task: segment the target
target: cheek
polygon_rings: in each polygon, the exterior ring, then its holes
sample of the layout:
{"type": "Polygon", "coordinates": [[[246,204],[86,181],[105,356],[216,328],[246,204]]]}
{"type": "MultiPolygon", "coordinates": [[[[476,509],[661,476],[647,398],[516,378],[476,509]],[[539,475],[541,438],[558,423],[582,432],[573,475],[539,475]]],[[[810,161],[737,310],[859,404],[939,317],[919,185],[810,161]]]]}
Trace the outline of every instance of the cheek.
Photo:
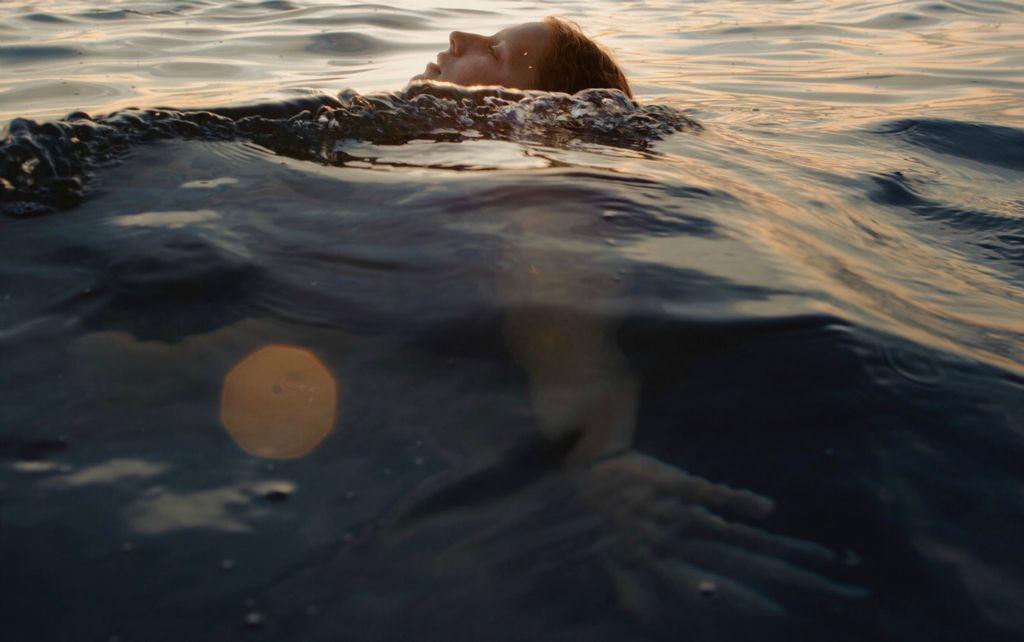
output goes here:
{"type": "Polygon", "coordinates": [[[448,71],[446,80],[460,84],[490,84],[498,82],[499,78],[492,59],[476,56],[472,57],[465,57],[455,60],[448,71]]]}

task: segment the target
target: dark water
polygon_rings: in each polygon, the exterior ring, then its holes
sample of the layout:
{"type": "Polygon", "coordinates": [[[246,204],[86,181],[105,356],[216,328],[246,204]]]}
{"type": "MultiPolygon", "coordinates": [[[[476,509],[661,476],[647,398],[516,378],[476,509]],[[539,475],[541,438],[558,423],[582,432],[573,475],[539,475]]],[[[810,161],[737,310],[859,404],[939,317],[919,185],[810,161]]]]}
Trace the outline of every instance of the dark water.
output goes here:
{"type": "MultiPolygon", "coordinates": [[[[5,91],[34,96],[12,111],[0,148],[0,514],[1,638],[13,640],[1017,640],[1024,637],[1024,576],[1019,533],[1024,514],[1024,129],[1020,122],[1020,11],[1016,3],[784,3],[751,17],[740,3],[688,6],[637,2],[616,28],[616,4],[575,9],[621,51],[639,90],[639,106],[612,92],[563,96],[416,87],[384,93],[354,61],[373,41],[382,83],[444,29],[465,10],[394,6],[198,2],[167,6],[6,8],[0,59],[18,72],[5,91]],[[93,71],[66,79],[120,96],[95,108],[51,96],[46,68],[79,49],[93,71]],[[351,91],[261,93],[277,72],[296,85],[322,55],[354,68],[351,91]],[[189,83],[162,85],[154,79],[173,66],[250,80],[251,94],[206,88],[185,104],[189,83]],[[138,78],[144,109],[122,110],[117,65],[141,51],[165,56],[138,78]],[[863,60],[881,52],[879,88],[864,92],[863,60]],[[245,60],[263,42],[268,57],[301,50],[291,65],[245,60]],[[276,354],[276,367],[252,374],[253,355],[276,354]],[[54,30],[32,39],[12,26],[30,22],[54,30]]],[[[486,24],[515,22],[552,9],[504,5],[478,18],[486,24]]]]}

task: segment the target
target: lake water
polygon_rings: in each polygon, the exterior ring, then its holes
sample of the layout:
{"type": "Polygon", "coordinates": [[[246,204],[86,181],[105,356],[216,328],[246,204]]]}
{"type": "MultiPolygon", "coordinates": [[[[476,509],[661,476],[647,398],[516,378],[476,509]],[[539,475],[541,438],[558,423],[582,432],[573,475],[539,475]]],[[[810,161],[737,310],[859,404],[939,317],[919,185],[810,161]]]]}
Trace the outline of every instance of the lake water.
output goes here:
{"type": "Polygon", "coordinates": [[[1024,636],[1024,4],[997,0],[717,2],[539,2],[346,4],[308,1],[14,2],[0,3],[0,450],[0,637],[6,640],[686,640],[1012,641],[1024,636]],[[550,14],[567,15],[615,52],[632,82],[638,105],[608,91],[569,96],[405,86],[456,30],[486,33],[550,14]]]}

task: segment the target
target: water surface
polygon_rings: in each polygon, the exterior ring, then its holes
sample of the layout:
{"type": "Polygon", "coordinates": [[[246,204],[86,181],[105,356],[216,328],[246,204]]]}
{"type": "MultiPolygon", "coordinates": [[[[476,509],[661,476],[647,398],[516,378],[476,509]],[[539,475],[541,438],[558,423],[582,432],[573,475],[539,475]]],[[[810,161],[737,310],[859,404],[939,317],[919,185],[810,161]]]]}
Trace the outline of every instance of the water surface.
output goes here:
{"type": "Polygon", "coordinates": [[[0,11],[0,190],[0,555],[8,585],[1,608],[5,640],[312,640],[1017,640],[1024,634],[1024,577],[1017,532],[1024,516],[1024,73],[1024,13],[1016,2],[497,2],[468,8],[413,1],[372,4],[213,1],[5,3],[0,11]],[[571,97],[404,87],[457,29],[486,33],[552,13],[570,16],[614,50],[632,80],[639,106],[607,91],[571,97]]]}

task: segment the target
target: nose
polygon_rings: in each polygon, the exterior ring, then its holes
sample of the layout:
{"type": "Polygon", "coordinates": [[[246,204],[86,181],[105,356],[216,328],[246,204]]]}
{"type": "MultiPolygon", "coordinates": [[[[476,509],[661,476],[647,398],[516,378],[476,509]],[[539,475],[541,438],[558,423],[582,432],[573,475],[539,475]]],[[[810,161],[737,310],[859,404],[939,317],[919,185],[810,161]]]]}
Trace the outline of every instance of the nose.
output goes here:
{"type": "Polygon", "coordinates": [[[454,56],[460,56],[464,54],[466,50],[475,45],[485,42],[488,39],[484,36],[458,31],[453,31],[449,36],[450,50],[454,56]]]}

